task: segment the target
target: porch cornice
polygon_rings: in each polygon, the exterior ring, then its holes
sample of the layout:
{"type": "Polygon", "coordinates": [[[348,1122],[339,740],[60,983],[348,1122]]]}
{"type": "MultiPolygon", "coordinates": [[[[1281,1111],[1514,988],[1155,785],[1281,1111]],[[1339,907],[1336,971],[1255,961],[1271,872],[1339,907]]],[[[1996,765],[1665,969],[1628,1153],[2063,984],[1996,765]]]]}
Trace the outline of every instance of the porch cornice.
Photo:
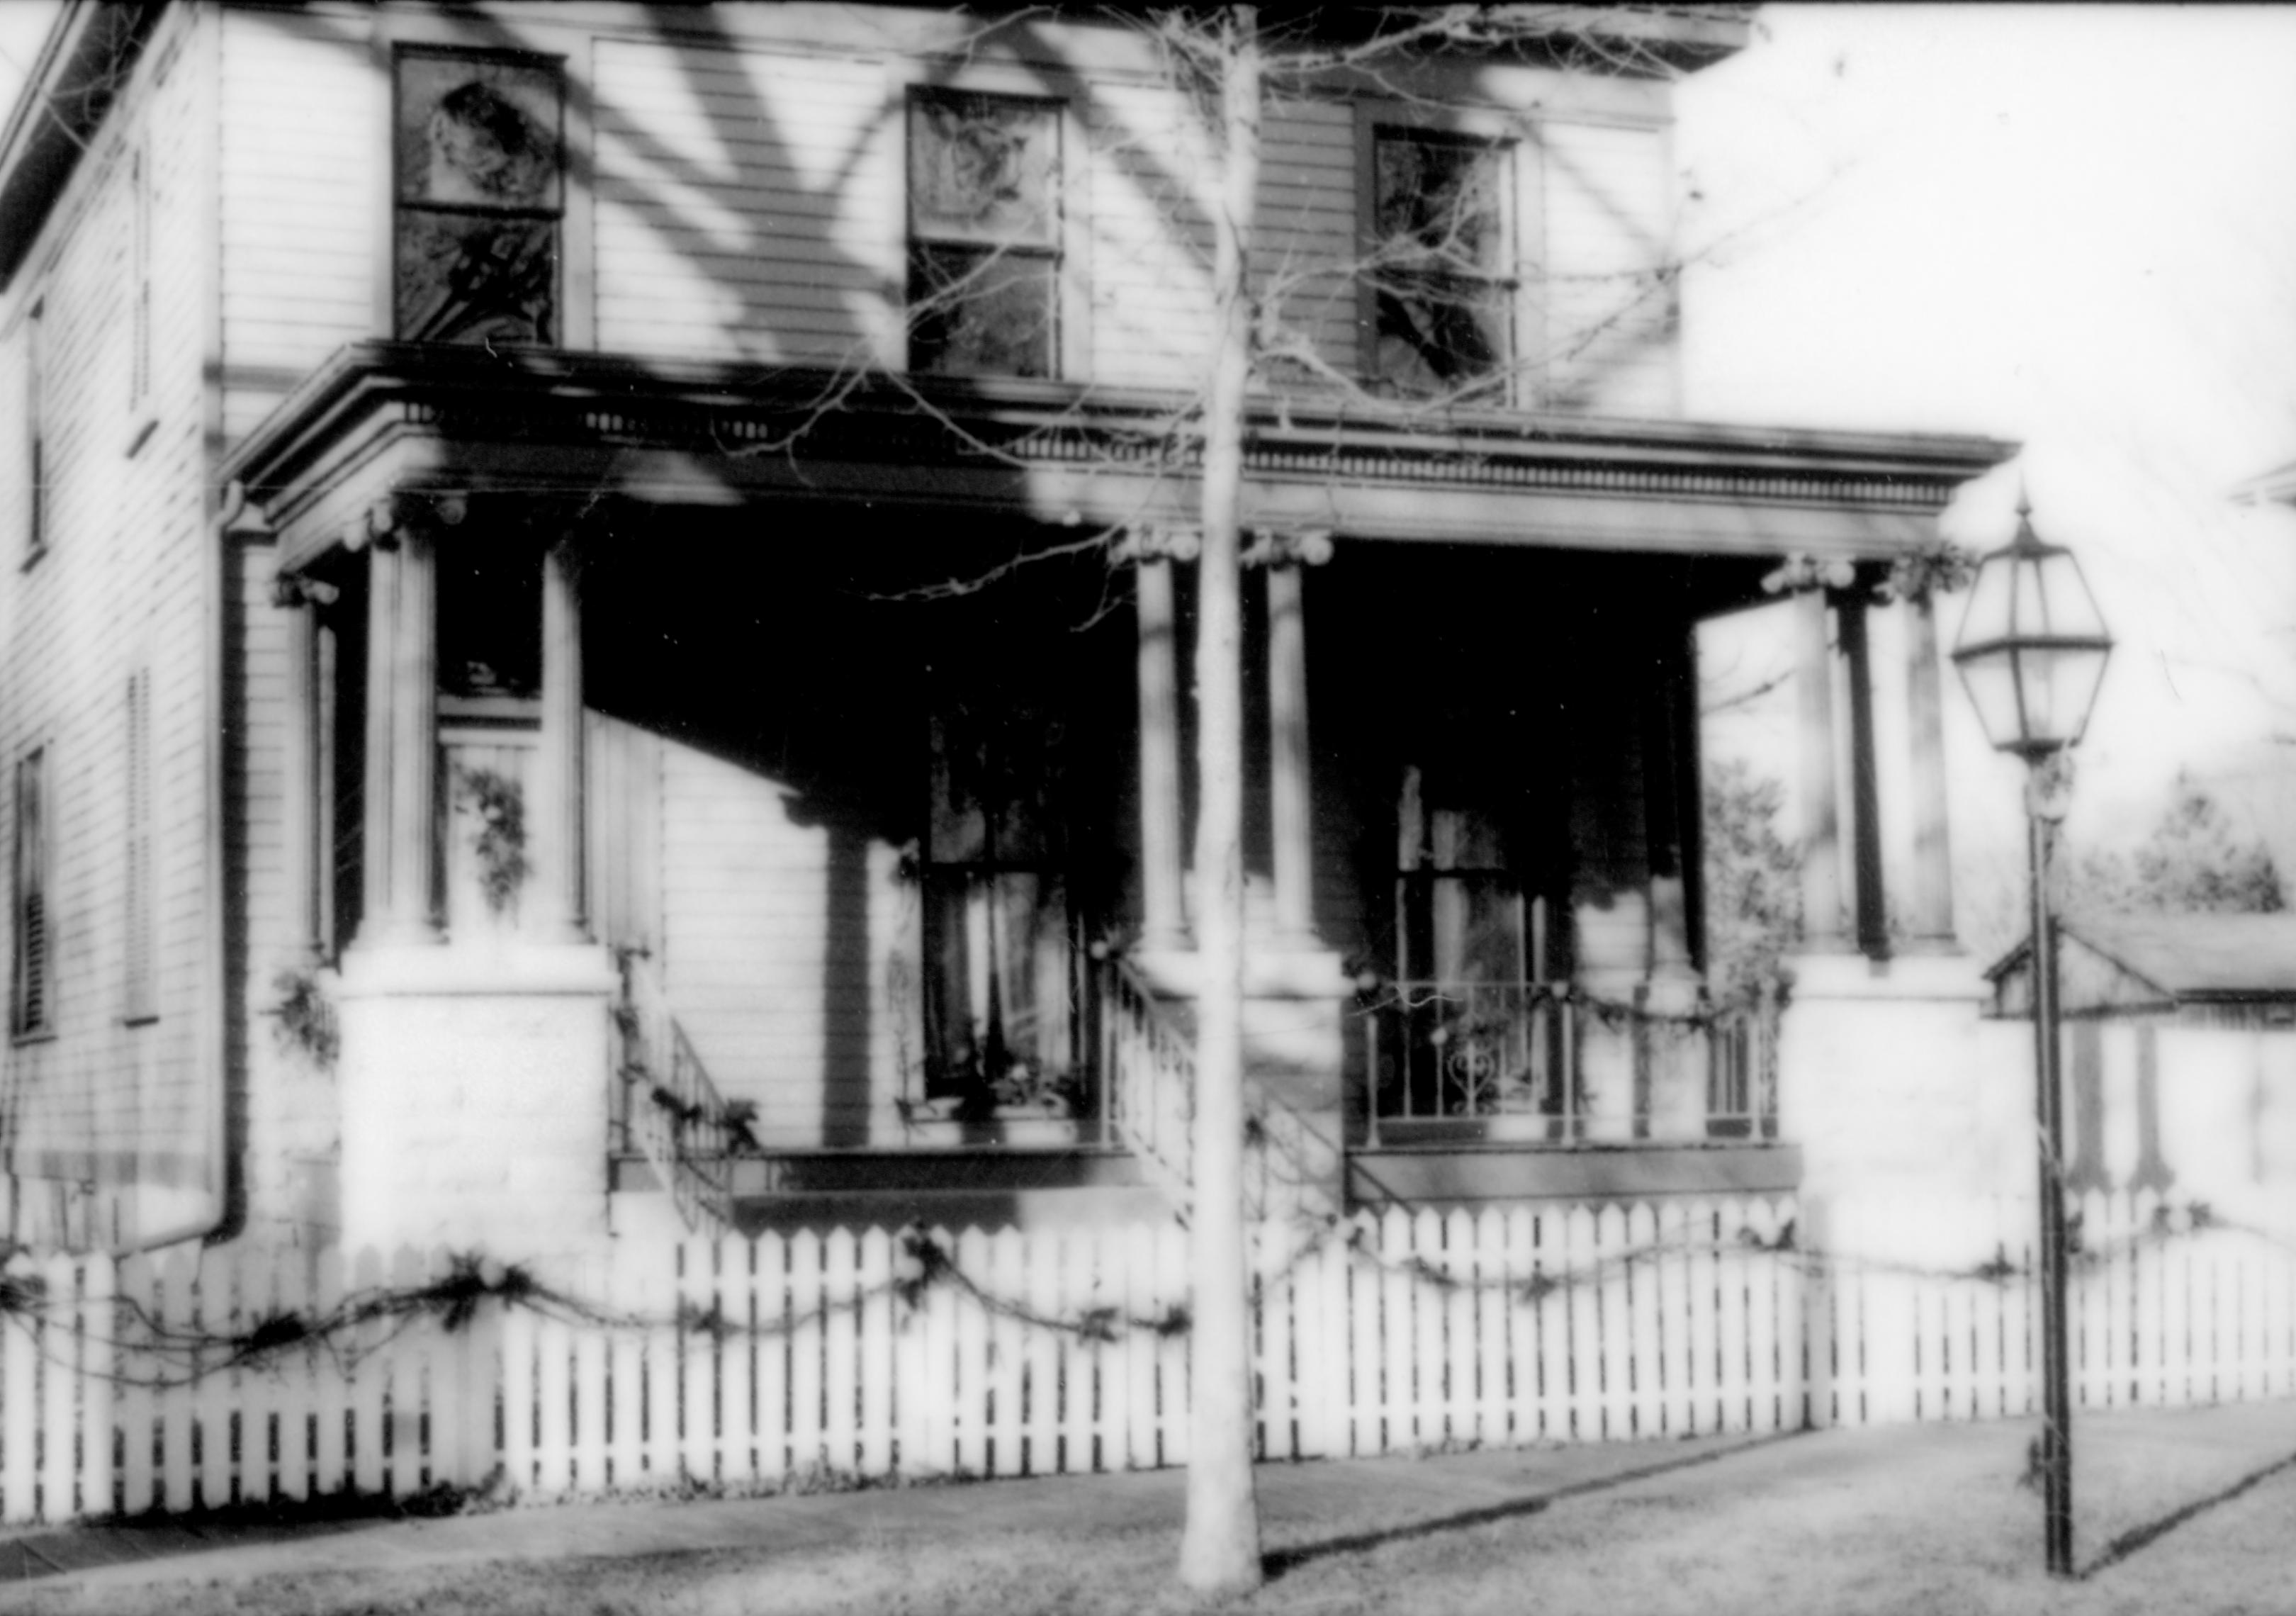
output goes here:
{"type": "MultiPolygon", "coordinates": [[[[222,472],[271,516],[291,568],[333,543],[337,530],[387,494],[435,490],[731,504],[775,496],[1001,507],[1052,521],[1121,523],[1187,519],[1192,513],[1196,457],[1184,393],[1004,380],[964,380],[568,353],[373,342],[339,349],[231,455],[222,472]]],[[[1930,537],[1931,521],[1959,484],[2007,458],[2014,446],[1977,437],[1838,432],[1375,405],[1275,396],[1255,401],[1247,431],[1247,520],[1267,525],[1304,522],[1356,535],[1612,548],[1884,558],[1930,537]]]]}

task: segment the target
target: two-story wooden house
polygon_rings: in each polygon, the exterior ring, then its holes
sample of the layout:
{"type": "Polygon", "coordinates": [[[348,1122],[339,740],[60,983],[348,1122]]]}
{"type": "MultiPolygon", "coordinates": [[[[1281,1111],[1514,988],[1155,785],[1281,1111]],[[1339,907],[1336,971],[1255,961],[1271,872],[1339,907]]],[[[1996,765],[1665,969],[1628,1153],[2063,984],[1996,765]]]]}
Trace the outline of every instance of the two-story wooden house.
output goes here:
{"type": "MultiPolygon", "coordinates": [[[[1152,1217],[1186,1191],[1196,412],[1213,342],[1206,243],[1218,156],[1159,35],[1080,7],[204,4],[68,6],[0,143],[0,658],[12,994],[1,1128],[18,1239],[132,1245],[219,1229],[497,1246],[577,1243],[675,1205],[693,1219],[1152,1217]]],[[[1281,80],[1264,108],[1255,259],[1264,304],[1246,447],[1250,1049],[1259,1208],[1792,1186],[1798,1083],[1823,1112],[1832,1071],[1772,1070],[1771,1005],[1718,1005],[1703,988],[1694,631],[1786,577],[1801,591],[1811,947],[1861,982],[1889,968],[1865,616],[1891,564],[1922,552],[1952,490],[2005,452],[1978,439],[1713,428],[1678,419],[1669,79],[1743,43],[1735,7],[1566,18],[1551,39],[1418,50],[1281,80]]],[[[1915,892],[1898,934],[1948,946],[1933,634],[1912,601],[1915,892]]],[[[1318,25],[1343,45],[1370,25],[1337,9],[1318,25]]]]}

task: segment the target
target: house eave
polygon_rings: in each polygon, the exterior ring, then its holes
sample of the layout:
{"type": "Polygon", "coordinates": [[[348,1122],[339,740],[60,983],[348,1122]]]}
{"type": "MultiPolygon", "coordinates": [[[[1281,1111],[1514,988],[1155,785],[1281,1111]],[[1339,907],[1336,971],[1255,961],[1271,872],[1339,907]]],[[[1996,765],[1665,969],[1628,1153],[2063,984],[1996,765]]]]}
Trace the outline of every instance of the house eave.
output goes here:
{"type": "Polygon", "coordinates": [[[0,134],[0,288],[10,283],[25,261],[164,7],[158,4],[109,3],[105,0],[71,0],[56,16],[0,134]]]}
{"type": "MultiPolygon", "coordinates": [[[[223,470],[283,535],[283,562],[297,565],[374,498],[430,490],[478,494],[497,488],[711,504],[788,496],[997,506],[1068,524],[1185,521],[1193,510],[1195,453],[1182,433],[1190,402],[1184,393],[1038,381],[911,377],[869,372],[374,342],[347,346],[306,380],[231,455],[223,470]]],[[[1794,552],[1882,561],[1931,537],[1934,516],[1961,483],[2007,458],[2013,446],[1974,437],[1816,431],[1401,406],[1274,395],[1254,401],[1247,428],[1247,521],[1397,537],[1768,555],[1794,552]]]]}

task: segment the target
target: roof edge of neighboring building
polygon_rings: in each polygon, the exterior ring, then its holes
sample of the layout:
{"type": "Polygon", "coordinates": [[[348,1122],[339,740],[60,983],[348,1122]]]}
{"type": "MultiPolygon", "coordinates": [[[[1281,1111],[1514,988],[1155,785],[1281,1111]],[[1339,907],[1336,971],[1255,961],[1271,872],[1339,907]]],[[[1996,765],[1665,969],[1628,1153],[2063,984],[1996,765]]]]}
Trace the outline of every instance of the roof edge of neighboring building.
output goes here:
{"type": "Polygon", "coordinates": [[[116,95],[118,88],[165,9],[164,0],[65,0],[0,131],[0,289],[12,283],[116,95]]]}

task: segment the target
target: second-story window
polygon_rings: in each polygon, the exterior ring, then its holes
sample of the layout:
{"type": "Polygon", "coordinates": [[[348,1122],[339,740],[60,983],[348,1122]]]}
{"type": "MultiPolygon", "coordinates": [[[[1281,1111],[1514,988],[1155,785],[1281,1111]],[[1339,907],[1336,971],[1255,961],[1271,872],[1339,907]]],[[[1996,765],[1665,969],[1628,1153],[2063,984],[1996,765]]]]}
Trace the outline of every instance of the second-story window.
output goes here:
{"type": "Polygon", "coordinates": [[[1057,103],[1009,96],[920,92],[908,103],[910,367],[925,373],[1048,377],[1056,373],[1059,350],[1061,109],[1057,103]]]}
{"type": "Polygon", "coordinates": [[[1372,243],[1366,267],[1374,327],[1369,378],[1380,390],[1414,397],[1463,396],[1503,402],[1513,353],[1513,308],[1518,284],[1510,194],[1513,152],[1508,144],[1417,129],[1381,127],[1374,138],[1372,243]]]}
{"type": "Polygon", "coordinates": [[[559,278],[563,194],[561,70],[546,59],[407,48],[398,56],[396,75],[394,296],[395,335],[406,340],[468,343],[550,344],[560,340],[559,278]]]}

